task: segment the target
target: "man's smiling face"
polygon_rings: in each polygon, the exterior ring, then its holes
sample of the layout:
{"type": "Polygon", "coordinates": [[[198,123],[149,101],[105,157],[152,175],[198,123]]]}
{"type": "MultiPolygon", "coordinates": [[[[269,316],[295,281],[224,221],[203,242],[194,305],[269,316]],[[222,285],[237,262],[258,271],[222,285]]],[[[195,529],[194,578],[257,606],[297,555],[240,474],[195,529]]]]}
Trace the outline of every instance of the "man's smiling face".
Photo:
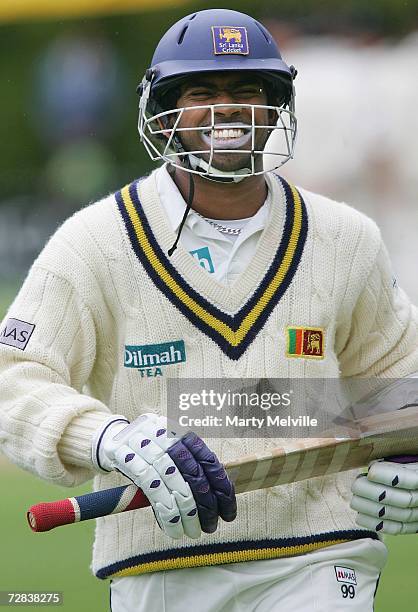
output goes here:
{"type": "MultiPolygon", "coordinates": [[[[251,150],[264,150],[269,133],[269,129],[255,129],[253,143],[252,116],[253,110],[249,105],[267,105],[267,94],[262,79],[250,72],[228,72],[199,74],[189,79],[182,85],[177,103],[177,108],[191,107],[183,112],[178,128],[208,127],[208,130],[190,130],[177,132],[184,148],[187,152],[210,151],[212,145],[214,150],[213,163],[216,169],[223,171],[235,171],[245,168],[251,167],[251,150]],[[212,121],[211,109],[197,107],[217,104],[214,110],[214,129],[211,129],[212,121]],[[215,152],[227,149],[227,153],[215,152]]],[[[254,125],[273,125],[278,113],[260,108],[254,108],[254,125]]],[[[198,155],[208,163],[210,159],[210,152],[198,155]]],[[[262,155],[258,155],[255,162],[261,170],[262,155]]]]}

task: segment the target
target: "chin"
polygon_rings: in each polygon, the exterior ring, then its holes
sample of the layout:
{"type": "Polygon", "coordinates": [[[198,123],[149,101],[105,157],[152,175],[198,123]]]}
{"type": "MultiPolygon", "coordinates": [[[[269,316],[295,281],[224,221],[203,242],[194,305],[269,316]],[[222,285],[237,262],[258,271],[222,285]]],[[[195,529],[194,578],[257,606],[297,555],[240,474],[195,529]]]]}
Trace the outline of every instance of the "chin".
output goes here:
{"type": "MultiPolygon", "coordinates": [[[[242,169],[251,167],[251,156],[246,153],[241,154],[243,155],[238,154],[228,155],[230,154],[220,155],[214,155],[212,162],[212,167],[223,172],[233,171],[237,171],[242,169]]],[[[209,156],[205,156],[204,159],[208,164],[209,161],[209,156]]]]}

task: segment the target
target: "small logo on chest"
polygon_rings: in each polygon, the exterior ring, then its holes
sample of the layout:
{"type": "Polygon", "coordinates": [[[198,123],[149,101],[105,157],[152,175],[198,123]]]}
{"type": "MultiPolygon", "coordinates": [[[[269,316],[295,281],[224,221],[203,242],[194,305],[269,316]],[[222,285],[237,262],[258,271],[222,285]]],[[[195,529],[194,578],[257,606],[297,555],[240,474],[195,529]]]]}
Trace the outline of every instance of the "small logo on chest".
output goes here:
{"type": "Polygon", "coordinates": [[[287,356],[290,357],[313,358],[320,359],[324,359],[324,332],[323,328],[287,327],[287,356]]]}
{"type": "Polygon", "coordinates": [[[210,252],[208,247],[204,247],[190,251],[190,254],[198,261],[200,266],[202,267],[210,273],[214,273],[214,267],[210,252]]]}
{"type": "Polygon", "coordinates": [[[180,340],[165,343],[146,345],[125,345],[124,360],[124,367],[137,369],[140,373],[142,377],[148,377],[163,376],[164,367],[181,363],[186,361],[186,354],[184,341],[180,340]]]}

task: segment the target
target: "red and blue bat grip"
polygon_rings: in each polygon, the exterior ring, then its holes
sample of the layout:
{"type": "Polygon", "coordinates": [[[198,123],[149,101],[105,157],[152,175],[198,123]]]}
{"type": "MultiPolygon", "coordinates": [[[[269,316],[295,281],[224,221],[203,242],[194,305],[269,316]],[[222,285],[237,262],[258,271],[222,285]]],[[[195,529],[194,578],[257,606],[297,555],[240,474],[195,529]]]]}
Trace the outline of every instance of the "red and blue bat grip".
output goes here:
{"type": "Polygon", "coordinates": [[[48,531],[59,526],[74,523],[99,517],[142,508],[150,505],[149,500],[136,485],[132,484],[86,494],[57,501],[34,504],[27,512],[27,518],[29,525],[33,531],[38,532],[48,531]]]}

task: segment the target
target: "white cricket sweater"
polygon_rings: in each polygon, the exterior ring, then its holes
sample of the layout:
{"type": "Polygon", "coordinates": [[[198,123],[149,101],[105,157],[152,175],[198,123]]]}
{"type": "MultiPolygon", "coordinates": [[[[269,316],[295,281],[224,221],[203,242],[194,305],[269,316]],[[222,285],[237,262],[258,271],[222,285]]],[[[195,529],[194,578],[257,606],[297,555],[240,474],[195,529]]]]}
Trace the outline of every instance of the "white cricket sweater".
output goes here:
{"type": "MultiPolygon", "coordinates": [[[[170,260],[165,256],[175,237],[159,202],[154,172],[145,180],[76,213],[52,237],[34,265],[0,329],[0,443],[2,451],[15,463],[54,483],[73,487],[92,477],[90,447],[92,434],[109,412],[124,414],[130,421],[143,412],[165,413],[167,377],[220,377],[263,378],[363,376],[404,377],[418,370],[417,314],[402,291],[394,286],[387,256],[376,225],[354,209],[305,191],[298,191],[271,175],[266,176],[272,197],[270,216],[250,265],[230,288],[219,283],[180,245],[170,260]],[[158,377],[124,366],[125,347],[173,343],[182,343],[184,359],[163,366],[158,377]],[[289,329],[320,330],[320,354],[315,359],[304,341],[289,351],[289,329]]],[[[92,570],[101,578],[177,568],[302,554],[327,545],[377,535],[357,527],[349,502],[354,471],[239,495],[237,519],[232,523],[222,523],[214,534],[203,534],[200,540],[171,540],[161,532],[150,509],[105,517],[97,521],[92,570]]],[[[276,445],[278,440],[240,439],[209,440],[210,445],[223,462],[276,445]]],[[[116,472],[95,477],[94,489],[103,489],[128,482],[116,472]]]]}

